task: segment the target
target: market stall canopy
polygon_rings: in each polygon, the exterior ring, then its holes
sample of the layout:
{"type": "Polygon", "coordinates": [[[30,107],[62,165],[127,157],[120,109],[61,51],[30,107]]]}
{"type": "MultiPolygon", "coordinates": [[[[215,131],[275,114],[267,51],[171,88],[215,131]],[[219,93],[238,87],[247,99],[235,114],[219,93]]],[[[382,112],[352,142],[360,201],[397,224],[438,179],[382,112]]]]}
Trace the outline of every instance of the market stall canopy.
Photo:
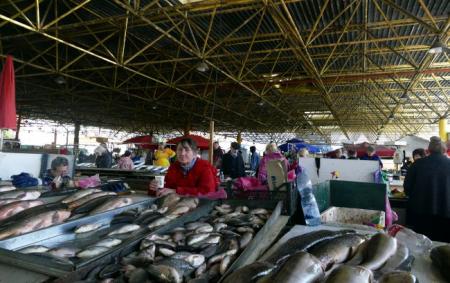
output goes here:
{"type": "MultiPolygon", "coordinates": [[[[357,157],[359,158],[365,155],[368,147],[370,144],[366,142],[365,143],[357,144],[344,144],[344,149],[347,151],[352,149],[356,151],[357,153],[357,157]]],[[[383,158],[392,158],[394,155],[396,150],[392,148],[382,145],[372,145],[375,149],[377,155],[383,158]]],[[[334,152],[335,154],[335,151],[327,153],[327,155],[334,152]]]]}
{"type": "Polygon", "coordinates": [[[13,56],[7,56],[0,78],[0,129],[11,129],[15,130],[17,125],[16,122],[16,110],[15,87],[15,80],[13,60],[13,56]]]}
{"type": "Polygon", "coordinates": [[[197,147],[202,150],[208,149],[209,147],[210,140],[200,136],[196,135],[184,135],[186,136],[182,136],[171,139],[166,142],[169,144],[178,144],[182,139],[186,138],[190,138],[193,140],[197,143],[197,147]]]}
{"type": "Polygon", "coordinates": [[[145,136],[137,136],[126,140],[121,143],[125,144],[129,144],[131,143],[140,144],[151,144],[152,142],[152,136],[147,135],[145,136]]]}
{"type": "Polygon", "coordinates": [[[284,152],[287,152],[293,148],[297,149],[295,150],[297,151],[301,149],[305,148],[311,153],[318,153],[320,152],[320,148],[309,144],[302,140],[293,138],[287,141],[283,144],[279,146],[279,149],[284,152]]]}

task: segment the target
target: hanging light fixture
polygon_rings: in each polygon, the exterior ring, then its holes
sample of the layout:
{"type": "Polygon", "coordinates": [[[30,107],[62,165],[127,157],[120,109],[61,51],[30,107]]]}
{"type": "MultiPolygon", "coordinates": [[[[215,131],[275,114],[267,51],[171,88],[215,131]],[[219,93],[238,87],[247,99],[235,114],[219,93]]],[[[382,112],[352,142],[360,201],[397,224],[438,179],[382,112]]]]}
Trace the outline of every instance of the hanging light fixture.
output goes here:
{"type": "Polygon", "coordinates": [[[66,81],[64,77],[60,75],[61,76],[56,77],[54,80],[57,84],[62,85],[66,83],[66,81]]]}
{"type": "Polygon", "coordinates": [[[197,65],[196,70],[200,72],[205,72],[209,70],[209,68],[207,64],[203,61],[197,65]]]}
{"type": "Polygon", "coordinates": [[[428,51],[428,53],[433,54],[439,54],[443,52],[447,52],[448,51],[448,47],[441,41],[440,40],[436,40],[433,44],[428,51]]]}

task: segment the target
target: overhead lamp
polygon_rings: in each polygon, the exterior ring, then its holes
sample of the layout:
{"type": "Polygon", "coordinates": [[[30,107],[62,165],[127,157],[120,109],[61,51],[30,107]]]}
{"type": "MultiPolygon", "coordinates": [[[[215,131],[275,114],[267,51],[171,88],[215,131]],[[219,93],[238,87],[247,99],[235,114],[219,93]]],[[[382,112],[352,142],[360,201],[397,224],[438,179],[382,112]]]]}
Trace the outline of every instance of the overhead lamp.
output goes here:
{"type": "Polygon", "coordinates": [[[433,54],[439,54],[447,50],[448,50],[448,48],[442,41],[438,40],[436,40],[433,44],[428,51],[428,53],[433,54]]]}
{"type": "Polygon", "coordinates": [[[196,70],[200,72],[205,72],[209,70],[209,68],[207,64],[206,63],[202,61],[203,62],[201,62],[197,65],[196,70]]]}
{"type": "Polygon", "coordinates": [[[61,76],[56,77],[54,80],[57,84],[62,85],[66,83],[66,81],[64,77],[60,75],[61,76]]]}
{"type": "Polygon", "coordinates": [[[282,87],[281,86],[280,84],[274,84],[274,87],[278,89],[282,87]]]}
{"type": "Polygon", "coordinates": [[[156,104],[155,106],[154,104],[152,107],[153,110],[156,110],[157,108],[156,104]]]}
{"type": "Polygon", "coordinates": [[[264,105],[264,101],[262,99],[258,102],[257,103],[258,106],[263,106],[264,105]]]}

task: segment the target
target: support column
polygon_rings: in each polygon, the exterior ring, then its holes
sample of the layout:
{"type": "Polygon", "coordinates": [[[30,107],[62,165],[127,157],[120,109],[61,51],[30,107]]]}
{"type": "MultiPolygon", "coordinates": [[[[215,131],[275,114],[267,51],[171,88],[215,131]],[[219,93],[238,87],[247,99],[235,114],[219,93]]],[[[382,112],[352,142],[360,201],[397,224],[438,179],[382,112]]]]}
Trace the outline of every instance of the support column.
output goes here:
{"type": "Polygon", "coordinates": [[[439,135],[442,141],[446,142],[447,140],[447,129],[446,131],[447,125],[447,119],[445,118],[441,118],[439,121],[439,135]]]}
{"type": "Polygon", "coordinates": [[[19,135],[21,124],[21,120],[22,118],[20,114],[18,116],[16,130],[15,136],[15,140],[19,141],[17,140],[19,140],[19,135]]]}
{"type": "Polygon", "coordinates": [[[57,140],[57,128],[54,128],[54,148],[56,148],[57,140]]]}
{"type": "Polygon", "coordinates": [[[183,130],[183,135],[186,136],[190,134],[191,128],[191,123],[192,122],[188,121],[185,123],[184,132],[183,130]]]}
{"type": "Polygon", "coordinates": [[[239,131],[236,138],[237,143],[240,144],[242,143],[242,136],[240,131],[239,131]]]}
{"type": "Polygon", "coordinates": [[[80,126],[80,122],[75,122],[74,135],[74,151],[75,159],[78,155],[79,151],[79,140],[80,126]]]}
{"type": "Polygon", "coordinates": [[[213,154],[214,148],[213,149],[214,138],[214,121],[210,121],[210,134],[209,151],[209,160],[212,165],[213,163],[213,154]]]}

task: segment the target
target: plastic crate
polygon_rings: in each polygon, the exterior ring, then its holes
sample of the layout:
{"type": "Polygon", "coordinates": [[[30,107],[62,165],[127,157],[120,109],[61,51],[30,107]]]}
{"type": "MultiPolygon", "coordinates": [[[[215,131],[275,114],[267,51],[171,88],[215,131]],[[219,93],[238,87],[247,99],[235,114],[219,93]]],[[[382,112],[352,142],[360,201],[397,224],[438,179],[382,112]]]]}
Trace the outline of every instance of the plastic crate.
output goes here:
{"type": "Polygon", "coordinates": [[[330,207],[321,213],[321,219],[322,223],[350,224],[365,225],[372,224],[378,227],[383,228],[385,225],[385,212],[383,211],[363,209],[342,207],[330,207]]]}

